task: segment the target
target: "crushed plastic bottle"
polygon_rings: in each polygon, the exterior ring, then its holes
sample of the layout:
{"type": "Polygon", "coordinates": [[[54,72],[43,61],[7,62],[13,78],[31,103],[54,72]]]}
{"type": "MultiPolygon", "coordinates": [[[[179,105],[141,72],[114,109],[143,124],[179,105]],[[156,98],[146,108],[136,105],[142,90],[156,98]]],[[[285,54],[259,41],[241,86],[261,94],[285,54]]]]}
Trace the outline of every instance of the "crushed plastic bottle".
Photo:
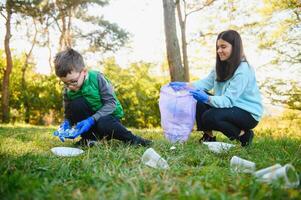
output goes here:
{"type": "Polygon", "coordinates": [[[70,137],[74,136],[75,132],[76,134],[76,129],[72,127],[71,129],[67,129],[65,130],[61,127],[56,131],[55,130],[54,135],[59,137],[59,139],[63,142],[66,140],[64,139],[70,137]]]}

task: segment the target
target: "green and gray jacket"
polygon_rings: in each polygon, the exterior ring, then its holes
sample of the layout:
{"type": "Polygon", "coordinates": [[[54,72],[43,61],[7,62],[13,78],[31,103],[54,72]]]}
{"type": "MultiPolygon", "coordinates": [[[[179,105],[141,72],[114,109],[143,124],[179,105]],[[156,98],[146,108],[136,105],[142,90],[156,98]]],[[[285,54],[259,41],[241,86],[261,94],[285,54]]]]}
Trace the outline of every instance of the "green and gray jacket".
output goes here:
{"type": "Polygon", "coordinates": [[[123,109],[113,90],[112,86],[110,82],[102,73],[95,71],[89,70],[86,76],[83,84],[81,88],[77,91],[72,91],[66,88],[64,90],[64,107],[66,108],[67,104],[71,101],[79,97],[84,97],[87,101],[89,105],[95,113],[92,117],[93,117],[96,122],[100,117],[112,114],[113,115],[119,118],[122,118],[124,114],[123,109]]]}

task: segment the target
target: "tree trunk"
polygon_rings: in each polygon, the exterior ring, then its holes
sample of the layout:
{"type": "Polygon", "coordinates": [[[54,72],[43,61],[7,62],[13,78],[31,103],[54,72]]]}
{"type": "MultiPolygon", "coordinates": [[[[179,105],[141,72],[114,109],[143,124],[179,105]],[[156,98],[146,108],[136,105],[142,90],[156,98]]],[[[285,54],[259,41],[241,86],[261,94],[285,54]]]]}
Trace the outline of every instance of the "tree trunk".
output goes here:
{"type": "Polygon", "coordinates": [[[65,16],[63,13],[61,17],[62,24],[61,33],[59,43],[59,51],[63,50],[64,49],[66,45],[65,46],[66,42],[65,43],[66,39],[66,21],[65,16]]]}
{"type": "Polygon", "coordinates": [[[29,64],[29,61],[32,54],[32,52],[37,41],[36,40],[38,32],[37,27],[36,21],[34,18],[33,21],[35,29],[34,35],[32,40],[30,49],[29,49],[28,53],[24,54],[26,55],[24,66],[22,68],[22,78],[21,85],[23,97],[23,101],[24,105],[25,113],[24,119],[25,123],[29,123],[30,119],[30,103],[28,97],[27,85],[26,80],[26,72],[28,68],[29,64]]]}
{"type": "Polygon", "coordinates": [[[50,69],[50,74],[54,74],[54,67],[52,63],[52,53],[50,41],[50,35],[48,26],[46,31],[47,37],[47,39],[46,46],[48,50],[49,55],[48,60],[49,65],[50,69]]]}
{"type": "Polygon", "coordinates": [[[182,56],[184,68],[184,73],[185,81],[188,82],[189,82],[190,78],[189,73],[189,64],[187,52],[187,47],[186,30],[186,16],[184,12],[184,19],[183,17],[181,9],[180,1],[177,1],[176,6],[177,6],[178,18],[180,26],[181,33],[182,49],[182,56]]]}
{"type": "Polygon", "coordinates": [[[68,22],[66,36],[66,46],[71,48],[72,46],[72,41],[71,30],[71,26],[72,22],[71,24],[72,16],[72,14],[71,7],[68,11],[68,22]]]}
{"type": "Polygon", "coordinates": [[[163,0],[164,16],[165,37],[166,43],[167,53],[167,57],[168,61],[171,80],[172,81],[185,81],[184,73],[184,69],[182,65],[180,49],[178,40],[177,35],[176,29],[175,10],[175,4],[173,0],[163,0]]]}
{"type": "Polygon", "coordinates": [[[6,10],[7,14],[6,19],[6,33],[4,43],[5,52],[6,56],[6,68],[4,72],[4,74],[2,86],[2,122],[7,124],[10,120],[10,116],[9,99],[10,93],[9,88],[9,84],[10,76],[12,69],[13,66],[11,54],[9,43],[10,43],[11,33],[11,23],[10,25],[11,21],[12,10],[7,0],[6,5],[6,10]]]}

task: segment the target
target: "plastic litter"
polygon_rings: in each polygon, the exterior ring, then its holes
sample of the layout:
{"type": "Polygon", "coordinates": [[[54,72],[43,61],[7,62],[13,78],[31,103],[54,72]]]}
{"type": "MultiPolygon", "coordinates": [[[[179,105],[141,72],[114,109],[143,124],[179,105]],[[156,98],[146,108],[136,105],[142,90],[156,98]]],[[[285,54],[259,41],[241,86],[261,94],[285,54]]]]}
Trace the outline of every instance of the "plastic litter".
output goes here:
{"type": "Polygon", "coordinates": [[[81,154],[85,152],[84,151],[80,149],[76,148],[68,147],[55,147],[50,150],[55,154],[55,155],[67,157],[72,156],[76,156],[81,154]]]}
{"type": "Polygon", "coordinates": [[[230,161],[230,166],[232,171],[233,170],[234,172],[249,173],[254,173],[256,168],[256,164],[255,163],[244,159],[237,156],[233,156],[230,161]]]}
{"type": "Polygon", "coordinates": [[[170,150],[175,150],[176,148],[177,147],[174,146],[170,147],[170,150]]]}
{"type": "Polygon", "coordinates": [[[210,151],[214,152],[215,153],[221,153],[229,150],[230,148],[235,146],[236,145],[220,142],[203,142],[203,144],[207,145],[210,151]]]}
{"type": "Polygon", "coordinates": [[[254,173],[254,177],[255,175],[258,179],[259,178],[268,173],[273,173],[278,169],[282,167],[280,164],[276,164],[274,165],[273,165],[269,167],[262,169],[259,170],[254,173]]]}
{"type": "Polygon", "coordinates": [[[184,88],[183,90],[175,91],[168,85],[161,87],[160,93],[159,104],[161,118],[161,123],[164,133],[166,139],[173,143],[178,142],[182,142],[186,141],[189,137],[193,128],[195,120],[196,105],[196,101],[189,92],[189,90],[184,88]]]}
{"type": "Polygon", "coordinates": [[[59,137],[59,139],[63,142],[65,141],[65,137],[66,138],[74,136],[77,130],[74,128],[64,130],[64,129],[60,127],[57,131],[54,132],[54,135],[59,137]]]}
{"type": "Polygon", "coordinates": [[[295,169],[291,164],[287,164],[282,167],[278,168],[275,170],[267,173],[258,179],[263,182],[270,183],[277,181],[283,181],[283,183],[282,187],[285,188],[290,188],[299,187],[297,186],[301,183],[300,182],[298,174],[295,169]]]}
{"type": "Polygon", "coordinates": [[[154,168],[165,169],[169,169],[169,166],[166,160],[165,160],[152,148],[148,148],[144,153],[141,159],[143,163],[149,166],[154,168]]]}

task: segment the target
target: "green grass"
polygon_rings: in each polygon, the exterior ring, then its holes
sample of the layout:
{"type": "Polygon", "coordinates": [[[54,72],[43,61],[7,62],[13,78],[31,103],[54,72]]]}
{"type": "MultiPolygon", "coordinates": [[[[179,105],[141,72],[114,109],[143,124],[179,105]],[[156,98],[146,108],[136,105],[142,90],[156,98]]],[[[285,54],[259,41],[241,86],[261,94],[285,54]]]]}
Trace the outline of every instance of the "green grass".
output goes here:
{"type": "Polygon", "coordinates": [[[300,199],[301,187],[290,189],[283,189],[277,184],[269,185],[258,182],[251,174],[238,174],[231,172],[229,165],[231,157],[236,155],[257,163],[257,170],[277,163],[283,164],[290,163],[301,173],[301,125],[300,120],[287,122],[283,119],[276,121],[272,119],[266,119],[255,129],[256,135],[253,145],[247,148],[241,148],[238,143],[231,142],[218,133],[218,140],[236,144],[236,146],[226,153],[218,154],[210,152],[206,146],[198,143],[199,133],[194,132],[185,144],[176,144],[176,150],[168,149],[173,145],[165,141],[161,130],[132,130],[137,134],[155,141],[152,147],[163,157],[167,159],[170,166],[169,170],[154,169],[146,166],[140,160],[143,153],[147,148],[143,147],[130,147],[118,141],[103,141],[92,148],[83,148],[85,153],[77,157],[58,157],[51,153],[50,148],[58,146],[74,146],[72,141],[62,143],[56,138],[51,135],[56,127],[44,127],[17,125],[0,125],[0,199],[132,199],[300,199]]]}

